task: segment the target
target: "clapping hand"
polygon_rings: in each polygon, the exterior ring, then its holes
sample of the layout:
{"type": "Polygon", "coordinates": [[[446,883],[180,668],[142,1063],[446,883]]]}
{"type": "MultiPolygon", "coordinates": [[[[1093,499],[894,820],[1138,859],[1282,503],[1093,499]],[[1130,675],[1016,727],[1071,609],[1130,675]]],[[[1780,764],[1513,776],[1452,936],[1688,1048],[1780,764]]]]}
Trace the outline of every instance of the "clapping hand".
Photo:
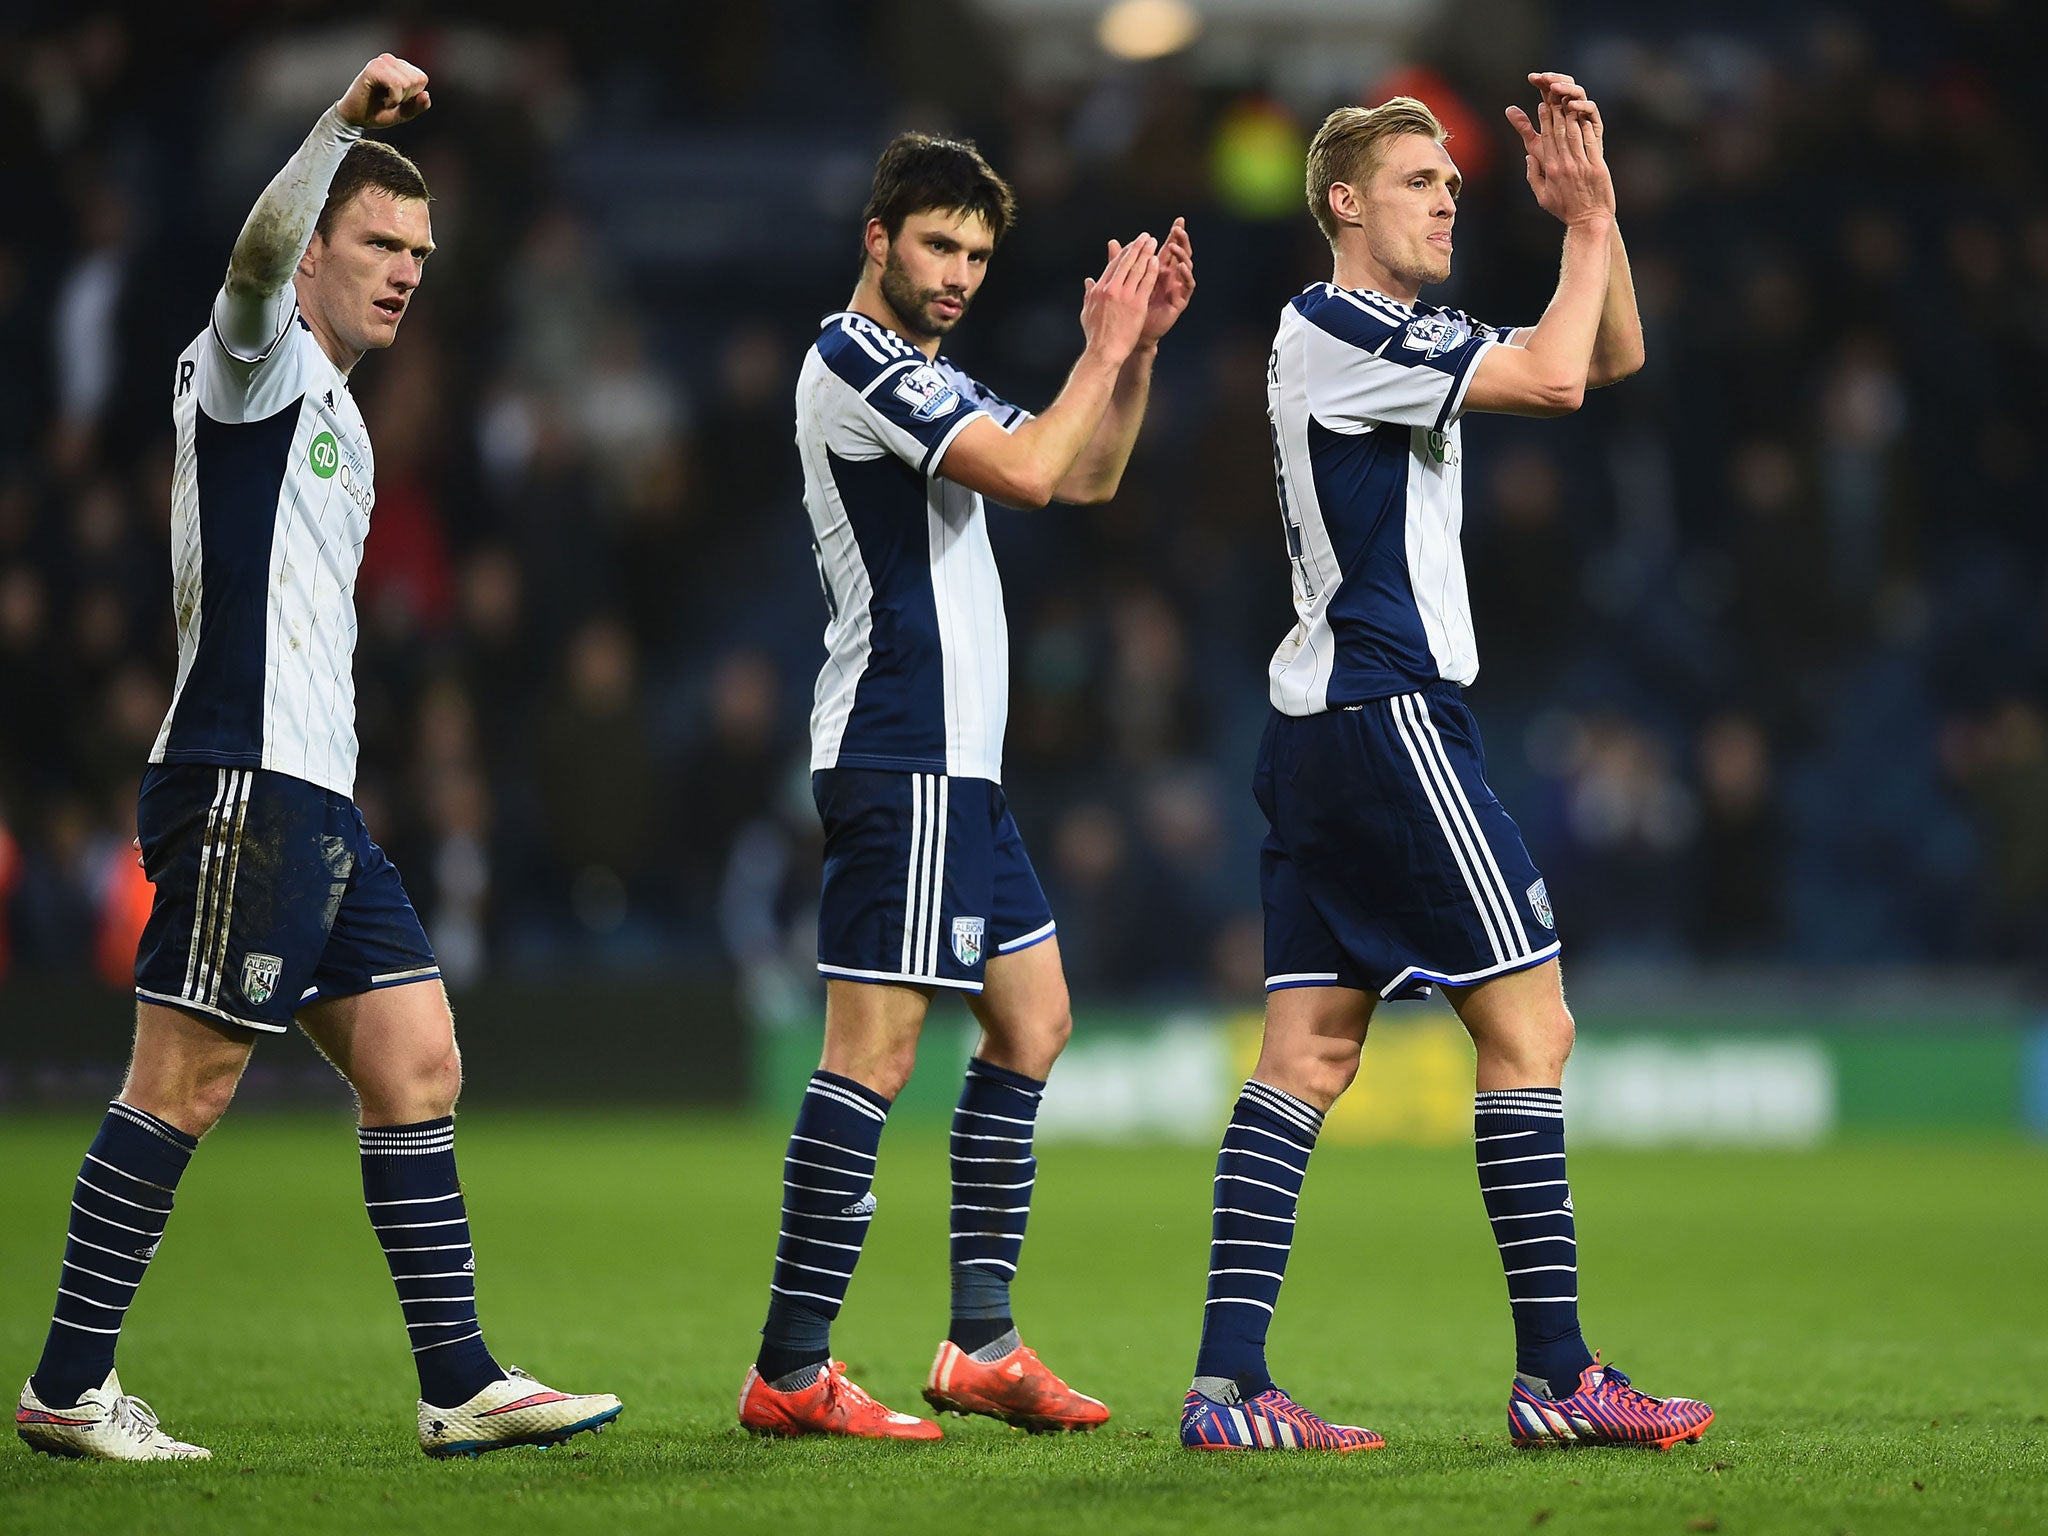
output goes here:
{"type": "MultiPolygon", "coordinates": [[[[1187,307],[1195,287],[1191,245],[1184,218],[1176,218],[1165,243],[1158,251],[1159,273],[1151,294],[1139,342],[1140,347],[1154,347],[1172,327],[1187,307]]],[[[1123,248],[1119,241],[1108,241],[1108,256],[1113,265],[1123,248]]]]}
{"type": "Polygon", "coordinates": [[[1505,113],[1524,143],[1526,176],[1540,206],[1567,224],[1598,217],[1613,218],[1615,210],[1614,187],[1604,156],[1604,126],[1597,106],[1568,74],[1534,73],[1527,77],[1541,92],[1534,124],[1520,106],[1509,106],[1505,113]]]}

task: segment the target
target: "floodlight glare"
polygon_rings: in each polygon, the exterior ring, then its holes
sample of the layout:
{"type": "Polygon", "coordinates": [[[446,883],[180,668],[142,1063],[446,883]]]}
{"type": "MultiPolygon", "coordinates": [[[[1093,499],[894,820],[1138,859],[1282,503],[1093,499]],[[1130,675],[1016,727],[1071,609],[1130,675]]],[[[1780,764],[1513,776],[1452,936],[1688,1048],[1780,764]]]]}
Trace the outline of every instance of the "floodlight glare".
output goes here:
{"type": "Polygon", "coordinates": [[[1201,32],[1201,20],[1187,0],[1119,0],[1105,9],[1098,26],[1098,40],[1110,55],[1124,60],[1143,61],[1166,57],[1188,47],[1201,32]]]}

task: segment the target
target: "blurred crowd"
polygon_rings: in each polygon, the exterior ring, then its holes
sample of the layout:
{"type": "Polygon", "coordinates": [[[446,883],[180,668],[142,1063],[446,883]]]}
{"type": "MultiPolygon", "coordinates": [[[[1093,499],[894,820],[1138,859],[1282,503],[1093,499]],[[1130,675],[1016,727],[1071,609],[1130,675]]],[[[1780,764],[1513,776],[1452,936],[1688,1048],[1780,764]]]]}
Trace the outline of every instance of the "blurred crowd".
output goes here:
{"type": "Polygon", "coordinates": [[[1683,22],[1626,6],[1450,3],[1399,51],[1367,52],[1342,93],[1215,77],[1182,58],[1034,79],[1017,72],[1000,18],[967,7],[935,38],[908,5],[774,0],[704,13],[686,40],[516,20],[295,23],[252,34],[246,7],[3,22],[0,311],[0,972],[92,971],[123,985],[148,895],[130,851],[135,786],[176,672],[167,543],[171,359],[200,327],[247,204],[365,57],[392,46],[433,74],[435,110],[397,137],[433,187],[437,253],[397,346],[355,374],[377,458],[377,507],[359,589],[360,804],[405,874],[451,979],[592,967],[731,972],[762,1014],[807,1010],[819,839],[808,793],[806,724],[823,623],[792,441],[791,386],[816,320],[852,291],[867,166],[892,131],[915,125],[972,136],[1018,187],[1023,216],[950,352],[1005,396],[1042,406],[1078,350],[1077,298],[1107,239],[1190,219],[1201,291],[1162,355],[1146,437],[1113,504],[991,514],[1014,640],[1007,788],[1057,914],[1072,984],[1083,998],[1256,997],[1260,969],[1251,760],[1265,709],[1265,660],[1292,620],[1264,415],[1263,363],[1278,306],[1329,263],[1300,199],[1301,150],[1324,109],[1405,89],[1439,108],[1466,176],[1456,277],[1437,298],[1501,324],[1535,321],[1554,281],[1559,232],[1529,197],[1500,112],[1535,66],[1573,70],[1600,100],[1648,338],[1648,370],[1562,422],[1469,421],[1466,544],[1483,665],[1469,699],[1489,737],[1489,778],[1525,830],[1576,958],[2038,966],[2048,925],[2048,456],[2048,185],[2018,7],[1985,0],[1814,13],[1734,5],[1683,22]]]}

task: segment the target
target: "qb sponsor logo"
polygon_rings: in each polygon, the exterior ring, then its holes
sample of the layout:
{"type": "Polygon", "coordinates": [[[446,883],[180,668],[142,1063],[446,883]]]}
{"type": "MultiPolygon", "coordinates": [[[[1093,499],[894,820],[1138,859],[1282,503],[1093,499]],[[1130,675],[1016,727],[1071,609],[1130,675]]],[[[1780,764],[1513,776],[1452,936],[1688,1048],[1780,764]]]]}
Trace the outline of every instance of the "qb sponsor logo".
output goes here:
{"type": "Polygon", "coordinates": [[[370,512],[374,499],[368,467],[354,444],[340,442],[332,430],[322,430],[312,441],[308,448],[307,463],[314,475],[323,480],[333,480],[338,476],[341,487],[366,515],[370,512]]]}
{"type": "Polygon", "coordinates": [[[308,463],[314,474],[322,479],[331,479],[338,470],[340,459],[336,438],[331,431],[323,431],[309,444],[308,463]]]}
{"type": "Polygon", "coordinates": [[[352,459],[339,467],[340,482],[345,491],[366,515],[371,511],[374,499],[368,478],[359,471],[352,459]]]}

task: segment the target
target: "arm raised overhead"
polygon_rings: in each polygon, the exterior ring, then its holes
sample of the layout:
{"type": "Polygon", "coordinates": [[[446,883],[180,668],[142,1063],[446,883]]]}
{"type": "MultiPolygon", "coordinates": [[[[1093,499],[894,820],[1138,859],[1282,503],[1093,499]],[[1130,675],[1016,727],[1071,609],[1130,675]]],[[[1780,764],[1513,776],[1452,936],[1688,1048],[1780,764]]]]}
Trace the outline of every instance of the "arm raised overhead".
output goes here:
{"type": "Polygon", "coordinates": [[[431,105],[425,73],[388,53],[368,63],[344,95],[320,117],[305,141],[259,196],[237,239],[213,314],[215,334],[226,351],[247,362],[266,354],[290,320],[294,305],[293,275],[310,242],[335,175],[347,153],[368,128],[381,128],[412,119],[431,105]]]}

